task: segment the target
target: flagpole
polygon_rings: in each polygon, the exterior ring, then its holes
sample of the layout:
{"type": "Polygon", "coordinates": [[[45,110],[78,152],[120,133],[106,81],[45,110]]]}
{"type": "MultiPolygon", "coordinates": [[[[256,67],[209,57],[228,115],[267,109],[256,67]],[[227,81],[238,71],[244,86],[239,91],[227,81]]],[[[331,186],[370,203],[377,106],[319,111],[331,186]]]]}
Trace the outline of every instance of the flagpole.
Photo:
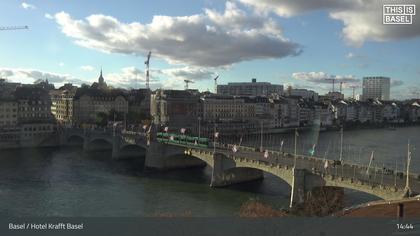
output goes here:
{"type": "Polygon", "coordinates": [[[264,151],[263,150],[263,121],[261,121],[260,125],[261,123],[261,129],[260,144],[260,152],[264,151]]]}
{"type": "Polygon", "coordinates": [[[340,162],[342,162],[343,152],[343,126],[341,126],[341,130],[340,131],[341,135],[340,142],[341,142],[340,147],[340,162]]]}
{"type": "Polygon", "coordinates": [[[198,137],[200,140],[201,136],[201,117],[198,117],[198,137]]]}
{"type": "Polygon", "coordinates": [[[297,140],[298,132],[296,127],[295,130],[295,135],[294,150],[294,168],[296,168],[297,158],[297,140]]]}
{"type": "Polygon", "coordinates": [[[407,168],[406,173],[407,171],[406,176],[406,187],[407,189],[411,188],[409,186],[409,172],[411,159],[410,144],[410,140],[408,140],[407,151],[407,168]]]}
{"type": "Polygon", "coordinates": [[[214,145],[212,146],[214,146],[213,153],[213,157],[215,155],[216,147],[216,125],[214,122],[214,143],[213,141],[214,145]]]}
{"type": "Polygon", "coordinates": [[[397,158],[395,161],[395,174],[394,185],[396,189],[397,187],[397,167],[398,169],[397,162],[397,158]]]}

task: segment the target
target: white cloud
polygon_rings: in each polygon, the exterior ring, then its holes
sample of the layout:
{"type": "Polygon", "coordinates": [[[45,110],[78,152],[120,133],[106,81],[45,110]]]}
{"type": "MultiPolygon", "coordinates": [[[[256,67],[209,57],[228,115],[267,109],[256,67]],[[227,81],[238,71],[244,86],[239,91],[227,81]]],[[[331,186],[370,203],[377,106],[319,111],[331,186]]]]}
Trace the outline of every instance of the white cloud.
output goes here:
{"type": "Polygon", "coordinates": [[[21,5],[21,7],[27,10],[33,10],[37,8],[33,5],[25,2],[22,2],[21,5]]]}
{"type": "MultiPolygon", "coordinates": [[[[395,40],[420,36],[420,27],[415,23],[412,25],[386,25],[382,24],[382,10],[383,4],[392,3],[396,1],[388,0],[342,0],[338,1],[334,0],[296,0],[292,1],[286,0],[237,0],[247,5],[254,7],[257,11],[266,13],[273,12],[282,17],[290,17],[310,11],[322,10],[326,10],[331,18],[342,22],[344,26],[342,30],[342,35],[347,43],[352,46],[359,47],[363,45],[366,41],[372,41],[381,42],[395,40]]],[[[414,0],[406,0],[403,4],[419,4],[414,0]]],[[[414,16],[413,22],[416,22],[418,17],[414,16]]]]}
{"type": "Polygon", "coordinates": [[[355,57],[355,54],[351,52],[348,53],[344,56],[349,59],[351,59],[355,57]]]}
{"type": "Polygon", "coordinates": [[[81,66],[80,69],[84,71],[89,71],[90,72],[95,70],[95,67],[94,67],[90,65],[83,65],[85,66],[81,66]]]}
{"type": "Polygon", "coordinates": [[[65,12],[56,13],[55,19],[64,34],[74,39],[77,44],[84,47],[111,53],[120,53],[134,55],[146,55],[150,49],[154,55],[171,63],[207,67],[215,67],[229,65],[243,61],[266,58],[280,58],[297,55],[302,51],[299,45],[284,38],[280,27],[273,19],[255,14],[250,15],[233,3],[227,1],[225,10],[222,14],[214,10],[205,9],[204,13],[190,16],[164,16],[160,15],[154,16],[150,23],[144,24],[138,22],[124,23],[111,16],[101,15],[91,15],[83,20],[77,20],[65,12]]]}
{"type": "Polygon", "coordinates": [[[12,68],[0,68],[0,77],[5,78],[9,80],[14,82],[27,83],[32,83],[37,80],[41,79],[43,80],[48,79],[52,83],[60,85],[66,83],[81,84],[83,81],[73,77],[67,74],[60,74],[32,69],[12,68]]]}
{"type": "Polygon", "coordinates": [[[65,65],[64,62],[60,62],[59,65],[61,67],[63,67],[65,65]]]}
{"type": "Polygon", "coordinates": [[[392,79],[391,82],[391,86],[394,87],[402,86],[404,83],[402,80],[396,80],[392,79]]]}
{"type": "MultiPolygon", "coordinates": [[[[214,71],[207,69],[203,68],[186,66],[187,67],[173,68],[160,70],[155,72],[166,78],[162,82],[162,87],[166,89],[183,89],[185,85],[185,80],[189,80],[193,83],[201,81],[213,79],[216,75],[214,71]]],[[[194,87],[192,83],[189,88],[194,87]]]]}
{"type": "Polygon", "coordinates": [[[330,75],[324,72],[298,72],[292,74],[292,78],[297,80],[309,82],[317,84],[332,84],[332,80],[334,79],[337,85],[338,84],[343,81],[344,87],[360,84],[360,80],[355,77],[351,75],[344,76],[340,75],[330,75]]]}
{"type": "MultiPolygon", "coordinates": [[[[209,70],[203,68],[191,67],[181,67],[179,68],[173,68],[158,70],[151,69],[150,74],[150,85],[152,88],[179,89],[184,88],[184,80],[186,79],[191,80],[196,82],[206,80],[212,79],[215,73],[209,70]]],[[[104,75],[105,81],[109,84],[118,87],[132,88],[145,87],[145,72],[133,66],[129,67],[122,68],[120,72],[116,73],[109,73],[104,75]]]]}
{"type": "Polygon", "coordinates": [[[177,79],[183,80],[187,79],[188,80],[197,81],[208,80],[213,78],[217,75],[212,71],[204,68],[192,67],[186,66],[188,67],[176,68],[166,69],[158,71],[160,73],[168,77],[175,78],[179,78],[177,79]]]}
{"type": "MultiPolygon", "coordinates": [[[[114,86],[115,87],[136,88],[141,87],[145,87],[145,82],[144,84],[145,79],[144,72],[135,67],[124,67],[126,68],[122,68],[120,72],[116,73],[110,73],[104,74],[104,78],[107,83],[114,86]]],[[[152,79],[151,84],[158,82],[154,79],[152,79]]]]}
{"type": "Polygon", "coordinates": [[[44,17],[48,19],[54,19],[54,16],[50,15],[52,14],[47,13],[43,15],[45,16],[44,17]]]}

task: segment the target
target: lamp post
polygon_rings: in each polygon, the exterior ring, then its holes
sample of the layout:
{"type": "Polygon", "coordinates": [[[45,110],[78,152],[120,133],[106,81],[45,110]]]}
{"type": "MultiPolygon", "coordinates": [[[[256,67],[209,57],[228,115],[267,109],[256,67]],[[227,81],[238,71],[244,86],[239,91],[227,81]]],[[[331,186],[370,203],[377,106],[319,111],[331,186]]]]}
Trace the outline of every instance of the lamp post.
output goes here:
{"type": "Polygon", "coordinates": [[[201,117],[198,117],[198,137],[200,140],[201,136],[201,117]]]}
{"type": "Polygon", "coordinates": [[[296,127],[295,130],[295,138],[294,142],[295,140],[294,145],[294,168],[296,168],[297,160],[297,144],[298,132],[296,127]]]}
{"type": "Polygon", "coordinates": [[[263,121],[260,122],[261,127],[260,138],[260,152],[264,151],[263,150],[263,121]]]}
{"type": "Polygon", "coordinates": [[[406,179],[406,188],[409,189],[410,189],[409,182],[409,173],[410,167],[411,157],[410,144],[410,140],[408,140],[407,151],[407,162],[406,179]]]}
{"type": "Polygon", "coordinates": [[[340,162],[342,162],[343,154],[343,126],[341,126],[340,133],[340,162]]]}

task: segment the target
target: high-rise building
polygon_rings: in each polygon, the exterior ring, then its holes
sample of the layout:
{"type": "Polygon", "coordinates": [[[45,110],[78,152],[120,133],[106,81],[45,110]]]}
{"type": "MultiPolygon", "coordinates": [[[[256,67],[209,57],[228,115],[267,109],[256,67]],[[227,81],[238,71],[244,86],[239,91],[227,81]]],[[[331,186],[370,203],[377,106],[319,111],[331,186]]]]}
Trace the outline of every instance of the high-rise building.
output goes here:
{"type": "Polygon", "coordinates": [[[229,83],[226,85],[217,85],[217,94],[221,95],[242,96],[268,96],[272,94],[276,94],[281,95],[283,94],[283,85],[277,85],[266,82],[259,82],[258,83],[256,79],[252,79],[252,82],[234,83],[229,83]]]}
{"type": "Polygon", "coordinates": [[[385,100],[389,100],[390,98],[390,87],[391,79],[388,77],[377,76],[375,77],[364,77],[363,80],[363,100],[374,99],[385,100]]]}

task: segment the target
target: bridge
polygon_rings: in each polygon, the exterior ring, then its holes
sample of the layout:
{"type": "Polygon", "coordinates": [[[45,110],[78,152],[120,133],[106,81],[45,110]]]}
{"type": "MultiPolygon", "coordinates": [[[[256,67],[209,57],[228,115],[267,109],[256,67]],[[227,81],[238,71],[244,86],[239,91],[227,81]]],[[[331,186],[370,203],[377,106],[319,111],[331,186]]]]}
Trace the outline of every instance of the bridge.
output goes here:
{"type": "Polygon", "coordinates": [[[62,133],[60,137],[61,142],[64,146],[76,138],[82,142],[84,150],[88,151],[102,148],[108,144],[108,148],[112,150],[112,158],[117,159],[124,158],[124,150],[132,148],[137,151],[129,154],[139,157],[144,151],[145,168],[166,169],[184,168],[207,165],[212,168],[212,173],[210,187],[222,187],[253,180],[262,179],[265,173],[272,174],[287,183],[291,188],[290,207],[304,202],[314,188],[329,186],[351,189],[367,193],[386,200],[396,200],[408,197],[415,192],[420,193],[420,185],[413,175],[409,177],[410,184],[406,187],[406,179],[383,173],[383,169],[370,168],[367,175],[368,167],[347,163],[335,165],[329,160],[330,165],[326,168],[324,159],[299,155],[295,156],[287,153],[275,151],[268,151],[268,156],[250,147],[239,147],[237,152],[232,152],[232,146],[219,144],[213,148],[204,148],[193,145],[186,145],[156,142],[152,140],[148,143],[146,134],[135,132],[123,132],[116,134],[110,131],[86,131],[73,129],[62,133]]]}

